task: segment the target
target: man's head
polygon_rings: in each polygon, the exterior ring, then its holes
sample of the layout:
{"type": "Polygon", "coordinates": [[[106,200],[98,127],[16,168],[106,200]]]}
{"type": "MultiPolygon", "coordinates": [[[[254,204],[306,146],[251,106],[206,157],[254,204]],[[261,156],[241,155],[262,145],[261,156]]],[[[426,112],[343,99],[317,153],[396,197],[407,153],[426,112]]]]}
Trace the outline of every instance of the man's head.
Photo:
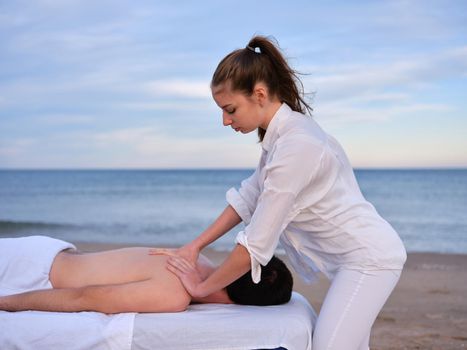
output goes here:
{"type": "Polygon", "coordinates": [[[291,272],[283,262],[278,258],[274,256],[269,263],[261,268],[261,281],[256,285],[251,278],[251,271],[247,272],[241,277],[226,287],[227,294],[232,301],[237,304],[266,306],[267,305],[277,305],[285,303],[289,301],[291,297],[293,284],[293,278],[291,272]]]}

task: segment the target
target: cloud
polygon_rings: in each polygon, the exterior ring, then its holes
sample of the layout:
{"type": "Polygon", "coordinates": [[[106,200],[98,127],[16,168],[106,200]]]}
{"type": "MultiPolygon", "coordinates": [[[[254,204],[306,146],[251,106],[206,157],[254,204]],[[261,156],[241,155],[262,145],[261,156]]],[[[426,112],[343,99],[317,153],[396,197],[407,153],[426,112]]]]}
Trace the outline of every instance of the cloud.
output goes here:
{"type": "Polygon", "coordinates": [[[423,102],[417,94],[422,90],[430,90],[444,80],[461,77],[467,69],[467,46],[462,46],[431,55],[416,55],[406,58],[398,58],[386,63],[372,64],[347,64],[317,67],[313,68],[318,72],[310,78],[305,79],[305,86],[313,86],[315,93],[313,107],[317,118],[335,126],[357,121],[386,121],[402,115],[413,115],[419,112],[452,112],[459,106],[433,100],[429,103],[423,102]]]}
{"type": "Polygon", "coordinates": [[[178,79],[170,79],[168,80],[163,80],[151,81],[145,84],[146,91],[151,94],[158,97],[165,96],[174,97],[211,99],[211,95],[210,84],[208,81],[194,81],[178,79]]]}
{"type": "Polygon", "coordinates": [[[46,32],[27,32],[16,35],[14,43],[14,49],[18,51],[29,52],[40,52],[42,56],[52,56],[55,61],[63,61],[69,59],[77,59],[73,56],[78,52],[82,58],[86,54],[95,54],[102,51],[106,48],[110,48],[128,43],[128,39],[125,35],[112,33],[107,33],[100,28],[93,30],[76,31],[46,32]],[[40,49],[44,47],[49,49],[44,52],[40,49]]]}
{"type": "Polygon", "coordinates": [[[164,101],[164,100],[156,102],[133,102],[123,103],[119,105],[124,108],[141,111],[180,111],[193,112],[195,111],[206,112],[206,113],[213,109],[213,103],[209,101],[185,101],[181,99],[180,101],[164,101]]]}
{"type": "Polygon", "coordinates": [[[208,167],[235,167],[255,166],[260,154],[260,146],[249,141],[257,137],[252,134],[242,140],[231,136],[221,140],[217,138],[186,138],[181,139],[174,136],[164,134],[155,127],[117,129],[102,133],[98,133],[90,137],[96,144],[99,149],[104,150],[109,147],[116,156],[113,161],[113,165],[125,164],[125,167],[153,167],[157,168],[170,167],[182,168],[191,167],[197,168],[208,167]],[[118,149],[124,150],[120,155],[118,149]]]}
{"type": "Polygon", "coordinates": [[[20,156],[27,153],[30,148],[37,145],[37,140],[33,138],[17,138],[15,139],[5,139],[0,142],[0,158],[2,165],[8,164],[7,160],[20,156]]]}
{"type": "Polygon", "coordinates": [[[435,38],[446,38],[453,34],[454,30],[453,26],[447,25],[446,19],[453,21],[459,18],[455,8],[455,1],[448,5],[440,7],[436,0],[422,1],[393,0],[388,2],[376,3],[374,9],[366,21],[373,22],[375,28],[380,28],[390,30],[393,36],[396,34],[400,37],[406,37],[432,40],[435,38]]]}
{"type": "Polygon", "coordinates": [[[247,167],[254,168],[260,156],[261,148],[256,142],[256,135],[252,133],[241,138],[235,134],[222,138],[187,137],[179,138],[176,134],[168,135],[156,127],[150,126],[135,128],[118,128],[103,132],[81,132],[77,131],[37,137],[33,139],[27,139],[3,140],[0,144],[0,163],[2,168],[243,168],[247,167]]]}
{"type": "Polygon", "coordinates": [[[12,164],[43,166],[155,167],[193,165],[253,165],[256,159],[256,139],[225,137],[223,142],[213,122],[219,111],[211,99],[209,79],[216,64],[231,49],[244,46],[252,33],[262,28],[259,34],[273,34],[290,53],[297,56],[313,75],[303,80],[308,90],[317,92],[313,105],[317,119],[337,127],[354,122],[365,123],[364,127],[402,117],[415,118],[421,114],[460,118],[465,109],[459,96],[467,75],[467,48],[465,44],[465,4],[456,1],[441,5],[431,0],[427,3],[399,0],[388,2],[341,2],[338,7],[303,2],[300,7],[306,11],[286,17],[280,5],[269,7],[268,16],[257,18],[254,11],[246,12],[240,29],[226,29],[222,26],[235,6],[253,6],[253,10],[261,10],[262,5],[243,2],[228,6],[212,2],[199,6],[174,6],[171,1],[137,3],[105,1],[17,0],[1,4],[0,23],[1,78],[0,85],[0,127],[11,138],[0,140],[0,155],[12,164]],[[267,32],[271,22],[275,22],[274,33],[267,32]],[[199,23],[202,16],[213,19],[199,23]],[[98,133],[103,127],[111,130],[98,133]]]}
{"type": "Polygon", "coordinates": [[[403,105],[396,105],[377,108],[363,107],[356,107],[347,103],[322,103],[315,111],[314,116],[323,124],[330,127],[336,127],[355,122],[383,122],[388,121],[397,117],[412,115],[422,112],[430,113],[435,112],[450,112],[454,110],[452,106],[444,104],[433,104],[411,103],[403,105]]]}
{"type": "Polygon", "coordinates": [[[0,27],[6,28],[17,27],[23,26],[29,23],[29,18],[23,14],[15,13],[10,13],[2,12],[4,13],[0,13],[0,27]]]}
{"type": "Polygon", "coordinates": [[[84,125],[91,124],[95,122],[95,117],[88,115],[66,114],[52,114],[39,116],[35,119],[38,123],[43,123],[51,125],[84,125]]]}
{"type": "Polygon", "coordinates": [[[431,55],[416,55],[410,58],[396,58],[392,62],[380,64],[363,63],[357,64],[314,67],[317,72],[310,78],[304,79],[307,86],[313,87],[317,94],[316,98],[322,101],[347,99],[362,96],[368,97],[369,93],[379,94],[389,89],[398,88],[404,90],[430,86],[437,81],[465,74],[467,67],[467,46],[453,48],[441,53],[431,55]]]}

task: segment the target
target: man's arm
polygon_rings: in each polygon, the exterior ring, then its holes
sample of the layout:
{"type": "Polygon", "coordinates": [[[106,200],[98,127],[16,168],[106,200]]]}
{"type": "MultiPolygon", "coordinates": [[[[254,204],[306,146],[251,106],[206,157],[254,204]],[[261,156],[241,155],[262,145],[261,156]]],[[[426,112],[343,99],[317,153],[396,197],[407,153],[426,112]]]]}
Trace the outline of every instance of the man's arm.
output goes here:
{"type": "Polygon", "coordinates": [[[110,314],[126,312],[177,312],[184,311],[190,302],[190,296],[185,292],[176,292],[163,290],[163,286],[157,284],[151,279],[134,282],[114,285],[100,285],[77,288],[55,289],[40,290],[0,297],[0,310],[9,311],[23,311],[30,310],[63,312],[96,311],[110,314]]]}

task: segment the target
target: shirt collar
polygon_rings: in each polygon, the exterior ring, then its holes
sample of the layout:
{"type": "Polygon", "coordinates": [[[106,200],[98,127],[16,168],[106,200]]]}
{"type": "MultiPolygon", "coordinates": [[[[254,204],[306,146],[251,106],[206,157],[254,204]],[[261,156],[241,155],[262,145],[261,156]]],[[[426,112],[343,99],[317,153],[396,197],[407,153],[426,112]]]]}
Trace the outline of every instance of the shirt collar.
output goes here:
{"type": "Polygon", "coordinates": [[[270,122],[268,126],[262,142],[262,147],[264,150],[269,152],[271,150],[273,145],[279,136],[280,127],[283,123],[281,122],[293,111],[286,103],[282,103],[280,107],[276,112],[270,122]]]}

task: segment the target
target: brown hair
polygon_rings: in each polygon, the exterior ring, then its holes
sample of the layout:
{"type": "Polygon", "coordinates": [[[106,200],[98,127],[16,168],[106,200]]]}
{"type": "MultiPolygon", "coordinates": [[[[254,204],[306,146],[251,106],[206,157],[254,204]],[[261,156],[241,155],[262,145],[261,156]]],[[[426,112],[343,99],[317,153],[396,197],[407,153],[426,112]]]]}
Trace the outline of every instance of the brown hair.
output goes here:
{"type": "MultiPolygon", "coordinates": [[[[291,68],[281,53],[277,42],[274,38],[270,38],[262,36],[254,36],[245,48],[235,50],[226,56],[218,65],[213,75],[211,82],[211,87],[218,86],[226,82],[230,82],[232,90],[241,92],[248,96],[252,95],[254,87],[257,82],[261,82],[265,83],[271,95],[290,106],[292,110],[311,115],[312,108],[307,103],[304,98],[303,85],[298,76],[299,73],[291,68]]],[[[259,127],[258,134],[260,141],[262,141],[266,132],[265,130],[259,127]]]]}

